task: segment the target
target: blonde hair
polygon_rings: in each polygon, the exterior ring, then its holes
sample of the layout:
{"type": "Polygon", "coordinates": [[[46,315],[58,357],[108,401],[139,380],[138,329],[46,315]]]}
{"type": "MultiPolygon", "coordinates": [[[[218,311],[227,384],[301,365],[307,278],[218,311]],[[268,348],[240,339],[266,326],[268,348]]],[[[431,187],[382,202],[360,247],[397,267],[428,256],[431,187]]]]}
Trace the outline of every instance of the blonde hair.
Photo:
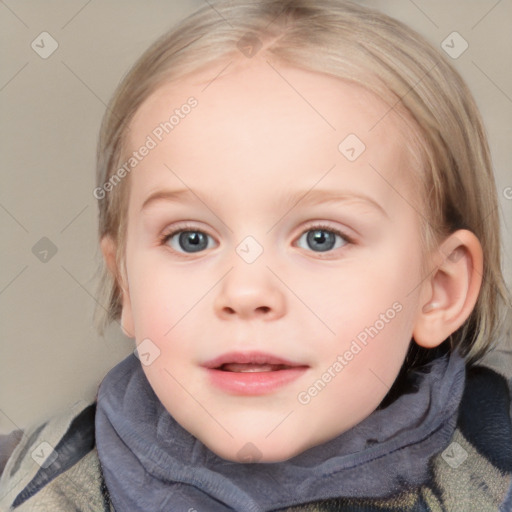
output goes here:
{"type": "MultiPolygon", "coordinates": [[[[451,348],[458,347],[468,360],[478,360],[497,339],[503,306],[509,299],[501,271],[498,203],[488,144],[481,118],[472,96],[461,77],[443,55],[407,26],[383,14],[343,0],[260,0],[218,1],[198,11],[155,42],[138,60],[118,87],[108,106],[101,128],[97,156],[97,186],[101,187],[111,179],[125,159],[127,135],[132,118],[142,104],[159,86],[198,71],[213,63],[246,58],[239,48],[239,41],[262,42],[262,52],[282,62],[305,70],[327,74],[362,86],[388,104],[390,111],[412,121],[410,139],[421,163],[419,174],[428,219],[424,223],[424,244],[432,248],[450,233],[462,228],[472,231],[481,242],[484,254],[484,267],[482,287],[474,310],[463,326],[450,337],[451,348]]],[[[117,244],[117,269],[124,269],[125,233],[130,180],[125,178],[99,200],[99,237],[110,236],[117,244]]],[[[109,303],[99,323],[100,331],[112,320],[119,320],[122,308],[119,275],[112,276],[103,264],[99,295],[99,304],[109,303]]]]}

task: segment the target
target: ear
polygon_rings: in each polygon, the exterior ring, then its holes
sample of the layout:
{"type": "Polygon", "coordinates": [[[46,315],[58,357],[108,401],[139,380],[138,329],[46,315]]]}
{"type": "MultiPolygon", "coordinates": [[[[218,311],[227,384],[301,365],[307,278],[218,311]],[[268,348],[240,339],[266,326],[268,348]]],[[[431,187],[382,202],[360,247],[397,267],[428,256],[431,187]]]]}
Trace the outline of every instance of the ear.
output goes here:
{"type": "Polygon", "coordinates": [[[124,334],[131,338],[135,338],[132,310],[127,280],[123,278],[123,274],[118,267],[116,255],[117,253],[117,246],[114,240],[110,236],[106,235],[101,240],[100,244],[103,257],[106,265],[119,287],[122,294],[122,302],[121,325],[124,334]]]}
{"type": "Polygon", "coordinates": [[[470,315],[476,303],[482,282],[483,266],[483,254],[481,245],[477,237],[471,232],[467,230],[458,230],[447,238],[438,249],[434,257],[436,268],[422,286],[421,298],[412,337],[418,345],[427,348],[432,348],[438,346],[462,325],[470,315]]]}

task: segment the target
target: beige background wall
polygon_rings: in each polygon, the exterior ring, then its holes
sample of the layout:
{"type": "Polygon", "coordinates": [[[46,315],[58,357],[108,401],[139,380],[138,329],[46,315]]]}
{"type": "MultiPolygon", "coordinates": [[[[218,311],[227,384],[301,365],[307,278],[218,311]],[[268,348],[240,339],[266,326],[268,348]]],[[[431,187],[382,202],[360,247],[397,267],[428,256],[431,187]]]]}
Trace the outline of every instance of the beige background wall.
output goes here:
{"type": "MultiPolygon", "coordinates": [[[[99,337],[92,326],[97,266],[100,256],[96,241],[97,208],[93,197],[95,145],[101,117],[114,88],[138,55],[173,23],[206,3],[206,0],[167,1],[117,0],[46,0],[6,0],[0,3],[0,39],[2,46],[0,77],[2,184],[0,191],[0,222],[3,246],[0,269],[1,350],[0,355],[0,433],[23,427],[77,401],[92,399],[104,374],[134,348],[133,341],[123,337],[115,323],[103,338],[99,337]],[[52,45],[59,45],[49,57],[52,45]]],[[[469,43],[468,49],[453,62],[469,83],[486,120],[497,177],[501,211],[505,223],[505,265],[507,281],[512,284],[512,188],[512,122],[512,59],[512,0],[368,0],[361,3],[379,8],[409,24],[437,46],[455,30],[469,43]]]]}

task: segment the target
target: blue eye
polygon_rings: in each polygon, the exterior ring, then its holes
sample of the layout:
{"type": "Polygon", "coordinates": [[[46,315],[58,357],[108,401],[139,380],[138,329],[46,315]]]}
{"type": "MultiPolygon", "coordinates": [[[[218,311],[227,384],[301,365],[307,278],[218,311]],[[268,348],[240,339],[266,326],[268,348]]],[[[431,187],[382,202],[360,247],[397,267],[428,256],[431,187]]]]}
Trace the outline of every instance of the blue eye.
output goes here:
{"type": "Polygon", "coordinates": [[[210,247],[209,240],[208,241],[209,235],[197,230],[183,230],[179,231],[176,231],[165,236],[163,242],[171,246],[171,248],[178,252],[193,253],[205,250],[210,247]]]}
{"type": "MultiPolygon", "coordinates": [[[[213,238],[209,235],[192,227],[182,226],[182,227],[162,236],[161,241],[162,245],[169,245],[175,252],[183,254],[189,254],[201,252],[212,247],[215,243],[213,238]]],[[[297,243],[299,247],[321,253],[331,251],[353,242],[348,236],[337,230],[327,226],[313,226],[301,235],[297,243]],[[301,246],[301,242],[307,244],[301,246]]]]}
{"type": "Polygon", "coordinates": [[[350,242],[349,238],[339,231],[331,228],[320,226],[315,226],[302,234],[298,242],[299,243],[305,239],[307,246],[302,248],[310,249],[316,252],[326,252],[343,246],[350,242]]]}

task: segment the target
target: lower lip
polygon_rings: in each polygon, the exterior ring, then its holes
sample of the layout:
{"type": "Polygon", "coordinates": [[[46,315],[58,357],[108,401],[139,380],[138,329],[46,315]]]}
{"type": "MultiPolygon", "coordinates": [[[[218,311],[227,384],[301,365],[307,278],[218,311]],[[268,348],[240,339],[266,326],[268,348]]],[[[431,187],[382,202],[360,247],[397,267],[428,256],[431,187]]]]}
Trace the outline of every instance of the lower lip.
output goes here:
{"type": "Polygon", "coordinates": [[[271,393],[279,388],[284,386],[295,380],[304,374],[308,368],[302,366],[282,370],[262,372],[232,372],[215,369],[206,369],[212,384],[226,392],[238,395],[259,395],[271,393]]]}

